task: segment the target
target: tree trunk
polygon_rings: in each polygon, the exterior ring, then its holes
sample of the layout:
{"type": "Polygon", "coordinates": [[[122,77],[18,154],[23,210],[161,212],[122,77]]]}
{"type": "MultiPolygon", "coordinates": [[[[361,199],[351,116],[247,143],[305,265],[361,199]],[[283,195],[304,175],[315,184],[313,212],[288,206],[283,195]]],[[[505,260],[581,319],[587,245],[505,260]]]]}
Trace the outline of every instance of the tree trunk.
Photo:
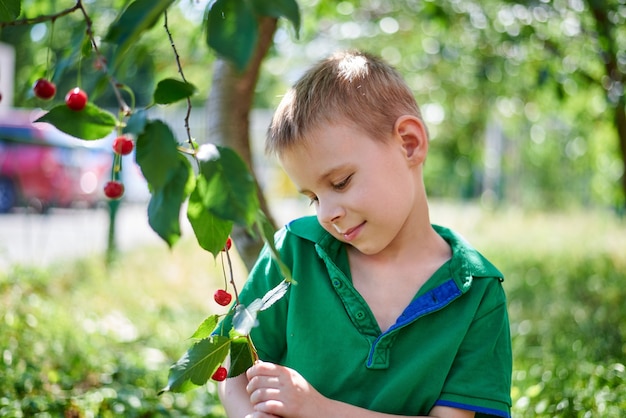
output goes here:
{"type": "Polygon", "coordinates": [[[609,17],[609,13],[613,12],[605,1],[591,0],[587,0],[587,3],[590,8],[595,20],[599,46],[602,48],[602,60],[604,64],[606,74],[612,85],[607,91],[608,100],[614,107],[614,114],[613,119],[618,138],[620,155],[624,168],[624,172],[621,177],[620,186],[622,194],[621,199],[620,211],[626,210],[626,100],[624,97],[624,86],[626,83],[626,74],[622,72],[618,63],[618,48],[616,44],[615,33],[615,25],[609,17]],[[621,89],[621,91],[611,92],[610,88],[617,89],[621,89]]]}
{"type": "MultiPolygon", "coordinates": [[[[248,165],[252,173],[255,173],[250,143],[250,114],[261,64],[272,42],[278,19],[264,17],[259,19],[259,36],[253,57],[245,70],[240,73],[229,61],[219,57],[214,64],[212,85],[207,104],[207,137],[210,142],[230,147],[236,151],[248,165]]],[[[263,244],[262,238],[251,236],[243,227],[235,226],[233,230],[232,237],[239,253],[246,266],[249,270],[254,263],[263,244]]],[[[269,211],[267,202],[262,192],[258,187],[261,208],[266,214],[274,226],[275,222],[269,211]]]]}
{"type": "Polygon", "coordinates": [[[615,122],[618,134],[621,156],[624,168],[621,178],[622,198],[622,204],[620,210],[623,212],[626,208],[626,101],[622,95],[618,101],[618,104],[615,110],[615,122]]]}

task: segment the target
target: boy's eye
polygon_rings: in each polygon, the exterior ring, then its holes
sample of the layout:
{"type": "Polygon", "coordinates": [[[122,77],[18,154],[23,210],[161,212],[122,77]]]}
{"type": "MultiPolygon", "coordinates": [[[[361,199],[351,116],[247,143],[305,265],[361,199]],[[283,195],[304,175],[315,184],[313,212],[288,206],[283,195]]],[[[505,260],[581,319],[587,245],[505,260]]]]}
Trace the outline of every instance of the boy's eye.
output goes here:
{"type": "Polygon", "coordinates": [[[309,200],[309,206],[311,206],[317,203],[318,202],[318,198],[315,196],[307,196],[309,200]]]}
{"type": "Polygon", "coordinates": [[[353,175],[354,174],[351,174],[338,183],[333,184],[333,189],[337,190],[341,190],[345,188],[349,183],[353,175]]]}

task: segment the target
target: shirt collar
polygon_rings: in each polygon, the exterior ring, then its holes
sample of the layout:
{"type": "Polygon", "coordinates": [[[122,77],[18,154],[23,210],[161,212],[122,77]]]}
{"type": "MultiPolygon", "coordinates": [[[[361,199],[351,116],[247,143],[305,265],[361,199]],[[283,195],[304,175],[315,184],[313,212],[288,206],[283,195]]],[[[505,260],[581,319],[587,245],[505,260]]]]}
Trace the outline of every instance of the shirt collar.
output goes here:
{"type": "MultiPolygon", "coordinates": [[[[473,279],[486,277],[497,278],[503,282],[503,274],[481,254],[476,250],[459,234],[447,228],[437,225],[432,225],[435,230],[451,247],[453,255],[450,261],[450,270],[453,278],[463,293],[467,291],[471,285],[473,279]]],[[[294,220],[287,225],[286,229],[295,235],[319,245],[329,256],[334,258],[339,252],[343,244],[337,240],[322,227],[315,216],[308,216],[294,220]]]]}

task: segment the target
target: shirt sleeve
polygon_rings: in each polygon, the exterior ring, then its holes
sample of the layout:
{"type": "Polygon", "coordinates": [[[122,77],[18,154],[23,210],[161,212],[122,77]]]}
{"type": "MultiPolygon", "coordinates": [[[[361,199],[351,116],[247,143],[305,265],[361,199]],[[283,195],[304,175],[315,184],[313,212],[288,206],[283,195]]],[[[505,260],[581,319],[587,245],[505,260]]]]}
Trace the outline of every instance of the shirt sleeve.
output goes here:
{"type": "Polygon", "coordinates": [[[511,402],[510,394],[512,365],[512,354],[509,322],[504,292],[499,281],[493,280],[488,284],[481,305],[463,341],[446,380],[442,393],[436,405],[448,406],[475,411],[477,417],[496,416],[509,418],[511,402]]]}

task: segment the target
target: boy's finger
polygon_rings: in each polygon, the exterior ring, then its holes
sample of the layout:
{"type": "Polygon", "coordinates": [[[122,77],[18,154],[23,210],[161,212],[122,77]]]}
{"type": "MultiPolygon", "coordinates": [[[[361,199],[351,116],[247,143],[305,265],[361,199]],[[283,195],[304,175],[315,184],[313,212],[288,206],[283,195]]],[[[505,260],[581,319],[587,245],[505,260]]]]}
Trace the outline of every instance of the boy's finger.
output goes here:
{"type": "Polygon", "coordinates": [[[276,364],[269,362],[258,361],[249,368],[247,372],[248,378],[255,375],[259,375],[266,374],[275,375],[278,368],[276,364]]]}
{"type": "Polygon", "coordinates": [[[273,363],[265,362],[258,360],[246,371],[246,375],[248,378],[248,380],[255,376],[263,375],[269,373],[272,369],[273,363]]]}

